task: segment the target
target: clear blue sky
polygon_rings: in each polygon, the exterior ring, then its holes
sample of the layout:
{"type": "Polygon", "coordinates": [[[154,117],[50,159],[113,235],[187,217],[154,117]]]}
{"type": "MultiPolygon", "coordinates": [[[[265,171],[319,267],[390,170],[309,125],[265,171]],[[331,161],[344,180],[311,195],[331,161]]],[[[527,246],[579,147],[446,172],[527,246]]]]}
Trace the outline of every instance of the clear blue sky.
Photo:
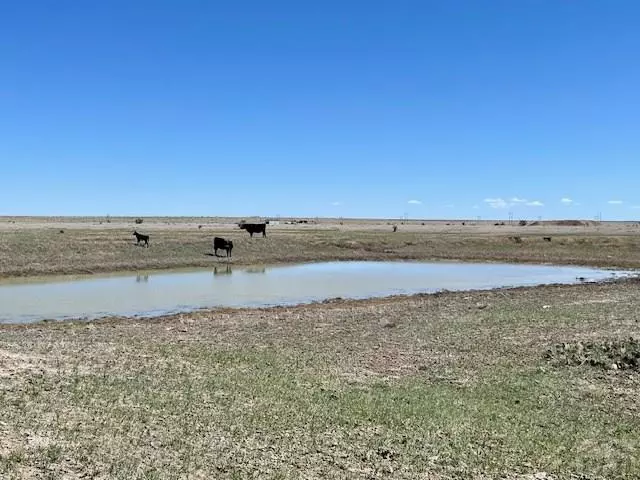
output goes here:
{"type": "Polygon", "coordinates": [[[511,210],[516,218],[592,218],[600,211],[604,219],[640,218],[640,3],[635,0],[600,1],[520,0],[340,0],[308,1],[22,0],[0,2],[0,214],[255,215],[338,216],[438,218],[506,218],[511,210]]]}

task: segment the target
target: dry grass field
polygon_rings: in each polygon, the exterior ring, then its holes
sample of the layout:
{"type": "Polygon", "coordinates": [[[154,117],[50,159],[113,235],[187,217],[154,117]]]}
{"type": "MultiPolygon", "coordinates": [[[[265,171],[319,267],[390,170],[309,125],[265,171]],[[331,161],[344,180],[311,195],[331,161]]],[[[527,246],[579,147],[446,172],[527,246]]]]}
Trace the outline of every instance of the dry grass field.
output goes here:
{"type": "MultiPolygon", "coordinates": [[[[113,318],[91,323],[71,322],[0,326],[0,479],[62,478],[137,479],[213,478],[580,479],[639,478],[640,472],[640,351],[630,337],[640,338],[640,282],[631,279],[608,283],[433,294],[360,301],[332,301],[304,306],[263,309],[222,309],[150,319],[113,318]]],[[[634,224],[612,224],[583,227],[548,225],[527,227],[436,223],[400,225],[397,234],[385,223],[335,223],[273,226],[266,239],[254,238],[223,221],[147,221],[139,229],[152,235],[151,248],[133,247],[132,226],[117,218],[104,225],[88,220],[18,221],[0,226],[0,274],[4,276],[109,271],[121,269],[208,266],[223,260],[208,256],[212,236],[220,234],[237,241],[233,262],[245,264],[344,259],[446,259],[531,262],[640,267],[640,242],[634,224]]]]}
{"type": "Polygon", "coordinates": [[[389,221],[321,221],[317,224],[269,225],[267,238],[253,237],[237,227],[236,219],[152,218],[137,226],[132,219],[111,219],[110,224],[98,219],[14,219],[5,217],[0,219],[0,277],[58,274],[73,274],[183,267],[209,267],[224,260],[211,256],[213,236],[221,236],[234,240],[233,263],[244,265],[333,260],[386,260],[396,259],[492,261],[575,264],[640,268],[640,228],[633,224],[610,223],[597,226],[574,226],[552,225],[530,226],[494,226],[491,222],[463,224],[459,222],[415,222],[399,226],[398,232],[393,233],[389,221]],[[135,247],[134,229],[151,235],[150,248],[135,247]],[[551,242],[543,241],[546,236],[551,236],[551,242]],[[512,237],[521,237],[518,244],[512,237]]]}

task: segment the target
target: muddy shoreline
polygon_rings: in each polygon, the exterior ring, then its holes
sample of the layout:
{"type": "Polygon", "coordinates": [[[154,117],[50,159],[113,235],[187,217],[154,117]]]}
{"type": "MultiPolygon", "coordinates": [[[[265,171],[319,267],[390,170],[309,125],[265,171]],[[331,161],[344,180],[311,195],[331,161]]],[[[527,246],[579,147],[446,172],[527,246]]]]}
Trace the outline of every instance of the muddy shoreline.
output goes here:
{"type": "Polygon", "coordinates": [[[556,283],[544,285],[490,288],[491,289],[473,289],[456,291],[446,290],[434,292],[410,294],[399,294],[359,299],[336,297],[325,300],[286,305],[247,307],[208,307],[174,313],[161,314],[149,316],[141,315],[108,315],[93,319],[78,318],[61,320],[47,319],[29,323],[0,323],[0,330],[15,328],[27,328],[56,327],[66,325],[109,325],[114,327],[125,324],[167,324],[208,320],[220,316],[239,316],[256,314],[275,315],[282,311],[298,311],[311,312],[334,308],[343,309],[398,305],[426,298],[446,299],[455,302],[498,296],[515,296],[526,294],[543,296],[547,294],[556,295],[565,291],[567,295],[587,295],[591,291],[600,291],[604,288],[629,287],[640,287],[640,277],[632,276],[623,278],[612,278],[599,281],[568,284],[556,283]]]}

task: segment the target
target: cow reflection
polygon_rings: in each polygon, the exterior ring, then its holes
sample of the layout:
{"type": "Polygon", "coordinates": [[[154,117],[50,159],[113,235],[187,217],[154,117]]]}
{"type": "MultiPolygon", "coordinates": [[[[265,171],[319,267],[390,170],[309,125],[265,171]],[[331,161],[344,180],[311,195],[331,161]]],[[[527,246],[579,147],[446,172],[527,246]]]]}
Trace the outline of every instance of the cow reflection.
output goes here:
{"type": "Polygon", "coordinates": [[[263,267],[252,267],[245,269],[246,273],[257,274],[262,274],[266,273],[266,267],[262,266],[263,267]]]}
{"type": "Polygon", "coordinates": [[[224,266],[214,266],[214,270],[213,272],[214,276],[223,275],[230,275],[232,272],[231,266],[228,264],[223,267],[224,266]]]}
{"type": "Polygon", "coordinates": [[[139,283],[147,283],[149,279],[149,275],[148,274],[140,275],[142,274],[137,274],[136,278],[136,282],[139,283]]]}

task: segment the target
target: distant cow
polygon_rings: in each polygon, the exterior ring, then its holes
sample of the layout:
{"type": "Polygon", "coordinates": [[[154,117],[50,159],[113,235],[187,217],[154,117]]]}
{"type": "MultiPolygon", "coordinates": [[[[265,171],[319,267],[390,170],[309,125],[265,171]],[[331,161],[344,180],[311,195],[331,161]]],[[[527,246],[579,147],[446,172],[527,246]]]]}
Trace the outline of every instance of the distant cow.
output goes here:
{"type": "Polygon", "coordinates": [[[254,233],[262,233],[264,238],[266,235],[266,223],[239,223],[239,228],[243,229],[249,232],[252,238],[254,233]]]}
{"type": "Polygon", "coordinates": [[[518,236],[513,236],[508,238],[516,243],[522,243],[522,238],[518,236]]]}
{"type": "Polygon", "coordinates": [[[227,257],[231,257],[233,246],[233,242],[230,240],[226,240],[223,238],[215,237],[213,241],[213,245],[214,251],[215,256],[218,256],[217,251],[218,249],[225,250],[227,257]]]}
{"type": "Polygon", "coordinates": [[[550,237],[543,237],[543,240],[549,242],[551,242],[552,238],[550,237]]]}
{"type": "Polygon", "coordinates": [[[136,243],[138,246],[141,242],[148,247],[149,247],[149,235],[147,235],[141,234],[134,230],[133,234],[136,238],[137,242],[136,243]]]}

